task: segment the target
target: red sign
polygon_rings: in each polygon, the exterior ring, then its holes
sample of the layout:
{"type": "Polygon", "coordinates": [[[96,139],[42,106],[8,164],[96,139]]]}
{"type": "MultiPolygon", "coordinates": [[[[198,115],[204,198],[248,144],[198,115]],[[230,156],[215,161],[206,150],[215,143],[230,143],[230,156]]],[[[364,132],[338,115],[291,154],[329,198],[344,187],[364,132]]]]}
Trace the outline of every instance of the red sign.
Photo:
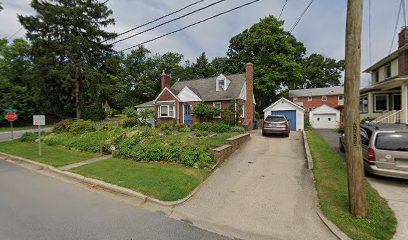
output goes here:
{"type": "Polygon", "coordinates": [[[18,117],[17,114],[14,113],[14,112],[10,112],[5,115],[5,119],[11,122],[15,121],[15,119],[16,121],[18,117]]]}

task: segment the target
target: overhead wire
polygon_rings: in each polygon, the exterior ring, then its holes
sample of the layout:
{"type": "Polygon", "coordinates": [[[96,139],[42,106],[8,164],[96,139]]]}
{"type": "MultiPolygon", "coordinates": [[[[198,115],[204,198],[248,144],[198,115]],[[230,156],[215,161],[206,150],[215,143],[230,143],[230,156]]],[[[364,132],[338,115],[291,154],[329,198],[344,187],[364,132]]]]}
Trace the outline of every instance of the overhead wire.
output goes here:
{"type": "Polygon", "coordinates": [[[129,39],[139,35],[155,29],[159,27],[170,23],[186,17],[195,13],[206,9],[215,5],[227,1],[225,0],[220,0],[216,2],[215,2],[200,8],[188,13],[181,16],[167,21],[150,28],[147,29],[137,33],[121,39],[113,42],[113,43],[110,44],[115,44],[129,39]]]}
{"type": "Polygon", "coordinates": [[[403,2],[402,4],[402,0],[399,5],[399,9],[398,11],[395,25],[392,39],[391,44],[389,51],[389,55],[392,51],[393,45],[395,40],[396,32],[397,34],[397,29],[399,21],[402,8],[403,2]]]}
{"type": "Polygon", "coordinates": [[[307,6],[305,8],[301,14],[293,25],[289,31],[291,34],[292,32],[296,27],[299,23],[304,15],[308,10],[314,1],[315,0],[311,0],[307,6]]]}
{"type": "MultiPolygon", "coordinates": [[[[130,32],[145,26],[158,21],[162,19],[175,14],[186,9],[191,7],[204,1],[206,0],[200,0],[198,1],[197,1],[181,8],[177,10],[164,15],[158,18],[154,19],[150,21],[137,26],[128,30],[118,34],[115,38],[119,36],[123,35],[130,32]]],[[[107,41],[111,39],[108,39],[104,41],[107,41]]]]}
{"type": "Polygon", "coordinates": [[[256,0],[249,2],[236,7],[231,9],[212,16],[199,21],[188,25],[184,27],[170,32],[157,37],[132,46],[121,50],[118,52],[121,52],[129,50],[157,40],[167,36],[181,31],[191,27],[202,23],[207,21],[225,14],[236,10],[255,3],[260,1],[262,0],[256,0]]]}
{"type": "Polygon", "coordinates": [[[278,20],[280,20],[283,12],[288,1],[289,0],[285,0],[284,4],[279,15],[278,20]]]}
{"type": "Polygon", "coordinates": [[[23,26],[21,26],[18,30],[9,37],[8,36],[7,41],[9,40],[19,33],[23,28],[23,26]]]}

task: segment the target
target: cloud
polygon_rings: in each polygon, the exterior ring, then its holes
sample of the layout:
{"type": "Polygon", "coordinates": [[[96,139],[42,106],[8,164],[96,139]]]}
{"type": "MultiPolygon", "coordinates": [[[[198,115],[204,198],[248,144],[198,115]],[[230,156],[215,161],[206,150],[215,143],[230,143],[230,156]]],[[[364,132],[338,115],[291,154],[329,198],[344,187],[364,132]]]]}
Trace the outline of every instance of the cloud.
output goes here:
{"type": "MultiPolygon", "coordinates": [[[[211,59],[218,56],[225,56],[230,39],[263,18],[269,15],[278,16],[285,0],[264,0],[225,15],[145,45],[152,51],[163,54],[167,52],[177,52],[183,54],[186,60],[194,61],[202,51],[211,59]]],[[[332,58],[343,59],[345,50],[346,1],[315,1],[293,32],[298,40],[304,42],[308,54],[315,53],[320,53],[332,58]]],[[[368,34],[368,0],[364,4],[364,14],[362,44],[362,70],[366,68],[389,53],[396,16],[400,1],[372,1],[371,16],[371,62],[369,58],[370,53],[368,45],[369,41],[368,34]]],[[[196,0],[179,0],[175,1],[157,0],[110,0],[106,5],[114,11],[113,16],[116,20],[116,25],[107,28],[112,31],[122,32],[190,4],[196,0]]],[[[120,50],[164,34],[247,2],[250,0],[228,0],[203,11],[128,40],[115,46],[115,49],[120,50]]],[[[0,37],[8,37],[20,28],[16,14],[30,15],[35,13],[30,6],[30,0],[3,0],[4,9],[0,14],[0,21],[2,25],[0,32],[0,37]]],[[[282,16],[285,21],[284,28],[289,30],[310,0],[293,0],[288,2],[282,16]]],[[[201,3],[149,26],[149,27],[215,2],[215,0],[207,0],[201,3]]],[[[368,83],[369,76],[363,74],[362,86],[368,83]]],[[[23,30],[16,37],[24,36],[23,30]]],[[[396,39],[393,50],[397,48],[396,39]]],[[[403,23],[401,18],[399,26],[403,23]]],[[[138,30],[149,28],[145,27],[138,30]]]]}

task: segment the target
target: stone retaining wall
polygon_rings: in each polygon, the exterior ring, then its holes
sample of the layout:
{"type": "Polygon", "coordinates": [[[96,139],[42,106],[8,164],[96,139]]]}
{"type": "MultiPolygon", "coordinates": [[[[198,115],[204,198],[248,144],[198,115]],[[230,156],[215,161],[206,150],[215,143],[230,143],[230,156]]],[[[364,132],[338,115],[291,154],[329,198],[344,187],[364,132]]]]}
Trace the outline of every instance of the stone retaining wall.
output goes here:
{"type": "Polygon", "coordinates": [[[249,139],[250,135],[249,133],[244,133],[246,134],[241,134],[230,138],[225,141],[229,144],[220,146],[220,147],[213,149],[214,159],[217,165],[218,164],[222,162],[227,158],[243,144],[249,139]]]}

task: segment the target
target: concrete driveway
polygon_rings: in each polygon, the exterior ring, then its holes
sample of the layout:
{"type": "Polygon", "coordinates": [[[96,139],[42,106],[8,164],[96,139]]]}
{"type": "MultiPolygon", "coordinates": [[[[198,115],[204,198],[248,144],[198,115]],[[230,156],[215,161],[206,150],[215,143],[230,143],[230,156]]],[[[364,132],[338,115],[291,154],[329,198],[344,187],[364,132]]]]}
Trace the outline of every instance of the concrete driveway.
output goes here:
{"type": "Polygon", "coordinates": [[[196,226],[204,228],[232,237],[247,239],[336,239],[316,215],[316,194],[310,172],[306,169],[304,151],[300,133],[291,133],[290,138],[276,137],[262,137],[260,131],[255,131],[248,142],[238,150],[219,168],[213,174],[205,183],[196,195],[186,203],[173,210],[172,217],[192,221],[196,226]]]}
{"type": "MultiPolygon", "coordinates": [[[[390,206],[394,211],[396,215],[398,222],[397,232],[394,239],[398,239],[404,240],[408,239],[408,180],[396,179],[370,175],[366,177],[373,187],[379,192],[381,196],[387,200],[390,206]]],[[[318,131],[328,144],[332,146],[340,155],[345,160],[345,154],[339,151],[338,138],[341,135],[334,130],[323,129],[318,130],[318,131]]]]}

